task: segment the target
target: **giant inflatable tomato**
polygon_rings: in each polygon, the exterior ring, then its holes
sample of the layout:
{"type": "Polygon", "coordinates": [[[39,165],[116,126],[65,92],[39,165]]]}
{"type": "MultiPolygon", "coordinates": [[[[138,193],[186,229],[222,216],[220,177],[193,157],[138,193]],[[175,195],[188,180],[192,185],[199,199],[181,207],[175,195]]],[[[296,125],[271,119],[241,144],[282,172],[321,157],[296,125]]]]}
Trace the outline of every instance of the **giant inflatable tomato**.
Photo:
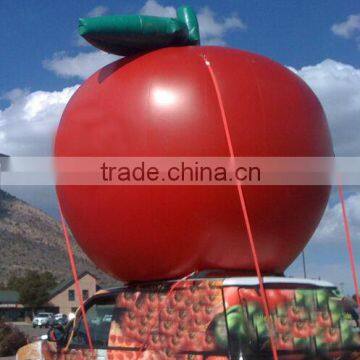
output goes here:
{"type": "MultiPolygon", "coordinates": [[[[154,157],[229,156],[227,143],[216,93],[203,57],[208,59],[218,80],[236,156],[333,156],[333,150],[325,115],[317,98],[303,81],[284,67],[264,57],[243,51],[219,47],[186,46],[165,48],[115,62],[94,73],[75,93],[65,110],[56,137],[55,156],[135,156],[154,157]],[[158,101],[159,94],[170,94],[171,101],[158,101]]],[[[120,279],[128,281],[176,278],[196,270],[213,269],[234,270],[247,274],[255,270],[244,225],[244,220],[235,186],[141,186],[58,186],[57,191],[65,217],[81,247],[99,267],[120,279]]],[[[328,200],[329,186],[245,186],[244,191],[262,271],[268,274],[282,273],[305,246],[318,224],[328,200]]]]}

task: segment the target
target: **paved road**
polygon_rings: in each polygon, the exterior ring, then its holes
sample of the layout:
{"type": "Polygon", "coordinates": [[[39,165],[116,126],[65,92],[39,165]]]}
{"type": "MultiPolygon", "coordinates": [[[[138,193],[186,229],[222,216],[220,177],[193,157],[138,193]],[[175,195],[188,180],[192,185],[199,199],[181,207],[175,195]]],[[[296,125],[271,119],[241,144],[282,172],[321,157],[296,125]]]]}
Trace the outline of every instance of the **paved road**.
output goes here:
{"type": "Polygon", "coordinates": [[[32,341],[36,340],[36,339],[42,335],[47,334],[48,330],[49,329],[43,328],[33,328],[31,324],[23,323],[13,323],[13,325],[14,325],[27,335],[30,339],[32,341]]]}

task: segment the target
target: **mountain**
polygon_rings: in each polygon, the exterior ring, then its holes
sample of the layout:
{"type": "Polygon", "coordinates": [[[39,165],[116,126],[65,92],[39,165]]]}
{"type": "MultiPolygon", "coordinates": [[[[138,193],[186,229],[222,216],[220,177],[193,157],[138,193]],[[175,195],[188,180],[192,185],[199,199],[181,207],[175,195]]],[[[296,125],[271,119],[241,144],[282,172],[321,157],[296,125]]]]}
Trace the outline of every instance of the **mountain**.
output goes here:
{"type": "MultiPolygon", "coordinates": [[[[0,282],[5,283],[11,273],[21,274],[28,269],[42,271],[49,271],[53,273],[59,281],[69,278],[71,275],[70,267],[65,245],[65,241],[60,223],[42,211],[15,197],[4,191],[0,190],[0,282]]],[[[73,246],[76,264],[79,272],[87,270],[97,277],[101,286],[113,286],[118,283],[116,280],[99,270],[87,257],[82,251],[77,244],[73,241],[73,246]]]]}

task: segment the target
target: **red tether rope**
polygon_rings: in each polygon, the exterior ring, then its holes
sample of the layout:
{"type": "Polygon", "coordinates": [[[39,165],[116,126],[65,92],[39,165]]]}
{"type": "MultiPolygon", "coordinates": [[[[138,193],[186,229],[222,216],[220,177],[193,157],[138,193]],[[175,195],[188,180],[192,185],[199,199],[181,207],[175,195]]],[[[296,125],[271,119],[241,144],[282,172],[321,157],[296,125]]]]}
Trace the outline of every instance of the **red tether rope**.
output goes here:
{"type": "Polygon", "coordinates": [[[90,330],[87,318],[82,294],[79,280],[78,273],[75,261],[72,247],[69,235],[67,229],[65,221],[60,204],[58,204],[61,220],[66,246],[67,251],[74,280],[75,291],[80,304],[80,309],[82,314],[84,325],[89,347],[91,352],[94,350],[93,345],[91,337],[90,330]]]}
{"type": "MultiPolygon", "coordinates": [[[[256,249],[248,214],[245,200],[242,187],[241,182],[237,180],[237,189],[242,210],[244,217],[245,224],[248,237],[252,254],[256,272],[258,279],[259,283],[259,287],[269,331],[270,340],[272,353],[275,360],[278,360],[278,356],[273,332],[273,328],[268,304],[262,276],[260,268],[256,249]]],[[[217,80],[214,73],[210,63],[204,55],[204,60],[207,67],[213,83],[216,93],[219,104],[221,115],[226,137],[229,153],[231,158],[234,159],[235,157],[231,137],[227,120],[221,95],[217,80]]]]}
{"type": "Polygon", "coordinates": [[[350,261],[351,270],[354,284],[357,303],[360,308],[360,300],[359,285],[357,275],[355,262],[352,243],[348,218],[346,210],[344,195],[340,177],[338,179],[338,191],[342,209],[342,213],[343,219],[347,245],[350,261]]]}
{"type": "Polygon", "coordinates": [[[167,301],[167,300],[175,289],[183,282],[184,282],[190,278],[191,277],[197,274],[197,270],[196,270],[191,273],[190,273],[182,278],[174,282],[175,283],[171,286],[169,291],[166,297],[165,301],[167,301]]]}

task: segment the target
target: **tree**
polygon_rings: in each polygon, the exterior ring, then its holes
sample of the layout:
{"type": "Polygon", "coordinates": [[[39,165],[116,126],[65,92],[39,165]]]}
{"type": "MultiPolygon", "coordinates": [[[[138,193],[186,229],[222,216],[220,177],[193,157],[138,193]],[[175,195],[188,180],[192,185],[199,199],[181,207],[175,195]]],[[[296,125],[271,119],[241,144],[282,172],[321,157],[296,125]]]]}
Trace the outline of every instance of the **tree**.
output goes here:
{"type": "Polygon", "coordinates": [[[27,270],[23,276],[11,275],[8,281],[7,286],[8,289],[17,291],[19,294],[19,299],[20,303],[33,309],[43,305],[47,302],[49,295],[49,291],[57,285],[56,279],[54,275],[48,271],[40,273],[40,272],[32,270],[27,270]]]}
{"type": "Polygon", "coordinates": [[[6,284],[0,281],[0,290],[7,290],[7,286],[5,285],[6,284]]]}

